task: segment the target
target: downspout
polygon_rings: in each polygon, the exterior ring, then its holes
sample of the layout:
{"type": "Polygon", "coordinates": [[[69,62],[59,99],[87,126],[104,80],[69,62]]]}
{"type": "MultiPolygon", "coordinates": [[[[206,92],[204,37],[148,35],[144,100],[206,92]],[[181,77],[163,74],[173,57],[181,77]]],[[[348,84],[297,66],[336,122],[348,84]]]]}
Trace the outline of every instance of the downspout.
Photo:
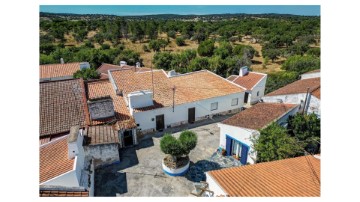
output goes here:
{"type": "Polygon", "coordinates": [[[308,86],[306,96],[303,109],[302,113],[304,114],[305,112],[306,104],[307,106],[308,96],[310,88],[308,86]]]}

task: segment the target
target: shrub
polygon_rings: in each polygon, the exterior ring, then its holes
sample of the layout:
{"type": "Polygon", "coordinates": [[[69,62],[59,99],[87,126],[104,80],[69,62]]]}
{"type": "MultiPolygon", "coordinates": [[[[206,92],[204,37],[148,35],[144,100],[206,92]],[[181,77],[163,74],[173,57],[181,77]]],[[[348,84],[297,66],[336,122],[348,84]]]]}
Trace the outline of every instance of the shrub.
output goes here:
{"type": "Polygon", "coordinates": [[[184,152],[183,148],[179,140],[178,140],[170,134],[165,134],[163,138],[161,139],[160,144],[161,151],[165,153],[165,154],[169,154],[176,157],[180,157],[184,152]]]}
{"type": "Polygon", "coordinates": [[[83,78],[84,80],[93,79],[98,79],[100,76],[98,72],[93,68],[88,68],[80,70],[79,70],[73,74],[74,78],[83,78]]]}
{"type": "Polygon", "coordinates": [[[183,37],[177,37],[176,40],[176,44],[179,46],[184,46],[185,45],[185,41],[183,37]]]}
{"type": "Polygon", "coordinates": [[[196,133],[195,133],[191,131],[184,131],[180,134],[179,141],[180,141],[184,151],[185,155],[187,155],[189,154],[191,150],[195,148],[197,143],[197,137],[196,133]]]}
{"type": "Polygon", "coordinates": [[[214,45],[214,41],[210,40],[206,40],[206,41],[201,42],[197,49],[200,56],[206,56],[211,57],[213,54],[215,48],[214,45]]]}

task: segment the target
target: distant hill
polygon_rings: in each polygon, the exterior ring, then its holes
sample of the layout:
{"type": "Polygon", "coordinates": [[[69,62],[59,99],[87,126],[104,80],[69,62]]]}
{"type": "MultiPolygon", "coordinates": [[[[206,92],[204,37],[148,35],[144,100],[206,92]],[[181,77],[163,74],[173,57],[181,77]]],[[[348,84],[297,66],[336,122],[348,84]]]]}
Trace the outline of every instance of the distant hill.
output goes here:
{"type": "Polygon", "coordinates": [[[162,20],[207,20],[212,20],[237,19],[241,19],[254,17],[255,18],[290,18],[297,17],[295,18],[304,17],[304,18],[311,17],[315,16],[302,16],[287,14],[277,14],[273,13],[263,14],[246,14],[242,13],[232,14],[217,14],[197,15],[193,14],[189,15],[167,14],[148,15],[136,16],[122,16],[102,14],[83,14],[61,13],[56,13],[40,12],[40,18],[50,19],[59,18],[70,20],[103,19],[119,19],[119,18],[131,20],[147,20],[151,19],[162,20]]]}

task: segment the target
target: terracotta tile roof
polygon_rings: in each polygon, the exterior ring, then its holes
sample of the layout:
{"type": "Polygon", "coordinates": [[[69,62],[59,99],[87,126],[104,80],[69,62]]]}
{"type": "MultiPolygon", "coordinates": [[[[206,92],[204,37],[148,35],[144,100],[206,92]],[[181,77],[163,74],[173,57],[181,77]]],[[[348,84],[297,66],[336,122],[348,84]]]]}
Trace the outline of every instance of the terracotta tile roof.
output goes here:
{"type": "Polygon", "coordinates": [[[134,72],[134,68],[137,70],[135,71],[141,72],[145,71],[149,71],[151,70],[150,68],[142,67],[139,68],[134,66],[130,66],[126,65],[122,67],[118,65],[109,64],[105,63],[104,63],[96,70],[100,73],[104,74],[108,74],[108,70],[114,70],[112,69],[116,70],[127,69],[132,69],[134,72]]]}
{"type": "Polygon", "coordinates": [[[91,99],[95,99],[108,96],[112,97],[115,113],[115,117],[101,120],[91,120],[91,125],[100,125],[110,123],[122,122],[129,123],[125,125],[128,127],[132,127],[134,125],[136,126],[135,122],[132,117],[126,105],[124,98],[121,96],[116,94],[111,84],[108,80],[104,80],[100,81],[90,82],[88,84],[88,98],[91,99]]]}
{"type": "Polygon", "coordinates": [[[303,156],[301,157],[256,164],[211,171],[207,173],[221,186],[223,190],[231,196],[252,197],[320,197],[320,160],[312,156],[303,156]]]}
{"type": "Polygon", "coordinates": [[[250,108],[240,112],[229,118],[221,122],[221,123],[234,126],[239,127],[258,130],[261,129],[279,118],[286,113],[298,105],[291,104],[275,103],[258,103],[250,108]]]}
{"type": "Polygon", "coordinates": [[[266,95],[264,96],[272,96],[281,95],[296,94],[305,93],[307,92],[307,88],[310,88],[310,93],[319,88],[320,86],[320,78],[312,78],[308,79],[298,80],[285,86],[266,95]]]}
{"type": "Polygon", "coordinates": [[[80,70],[80,63],[78,62],[73,62],[75,63],[58,64],[54,64],[40,65],[40,78],[51,78],[58,77],[73,76],[73,75],[76,71],[80,70]]]}
{"type": "MultiPolygon", "coordinates": [[[[235,83],[241,86],[246,88],[247,90],[251,90],[258,82],[266,76],[266,75],[254,72],[249,72],[248,74],[242,77],[238,76],[232,81],[235,83]]],[[[236,75],[231,75],[234,76],[236,75]]]]}
{"type": "Polygon", "coordinates": [[[320,88],[319,86],[319,88],[314,90],[311,94],[319,99],[321,99],[321,95],[320,90],[321,92],[320,88]]]}
{"type": "Polygon", "coordinates": [[[58,81],[54,81],[50,82],[40,83],[40,136],[62,133],[69,131],[71,126],[80,124],[82,126],[88,125],[89,117],[86,101],[84,84],[82,79],[70,79],[72,80],[58,81]]]}
{"type": "Polygon", "coordinates": [[[89,192],[85,191],[60,191],[53,190],[49,191],[40,191],[39,196],[42,197],[89,197],[89,192]]]}
{"type": "Polygon", "coordinates": [[[59,139],[49,143],[41,146],[40,149],[40,183],[44,182],[65,173],[69,171],[73,170],[74,164],[74,159],[68,159],[68,150],[67,139],[68,135],[63,137],[59,139]]]}
{"type": "MultiPolygon", "coordinates": [[[[175,104],[177,105],[211,98],[221,96],[242,92],[244,91],[244,89],[208,71],[204,70],[172,77],[169,78],[163,70],[153,70],[154,90],[154,106],[136,109],[140,111],[161,107],[172,106],[173,88],[176,85],[175,96],[175,104]]],[[[123,91],[124,96],[126,96],[132,92],[142,90],[153,90],[152,81],[152,76],[151,72],[136,72],[129,70],[120,70],[118,71],[112,71],[111,74],[118,88],[123,91]]]]}
{"type": "Polygon", "coordinates": [[[231,81],[235,80],[238,76],[239,75],[231,75],[226,79],[230,81],[231,81]]]}
{"type": "Polygon", "coordinates": [[[99,125],[97,126],[91,126],[86,128],[85,131],[86,143],[89,145],[108,144],[113,143],[119,143],[118,131],[116,130],[114,130],[113,126],[103,125],[99,125]]]}

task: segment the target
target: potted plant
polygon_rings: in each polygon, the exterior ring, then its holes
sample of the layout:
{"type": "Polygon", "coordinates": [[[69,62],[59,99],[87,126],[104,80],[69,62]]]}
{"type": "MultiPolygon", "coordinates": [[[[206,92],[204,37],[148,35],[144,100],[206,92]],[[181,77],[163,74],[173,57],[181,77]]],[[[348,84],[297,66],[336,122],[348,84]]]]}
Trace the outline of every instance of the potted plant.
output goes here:
{"type": "Polygon", "coordinates": [[[175,176],[184,175],[187,171],[189,167],[190,162],[188,156],[191,150],[194,149],[197,143],[197,136],[195,132],[189,131],[183,131],[180,135],[179,139],[177,139],[170,134],[165,134],[163,138],[161,139],[160,144],[161,151],[168,155],[164,158],[162,163],[163,171],[167,174],[171,176],[175,176]]]}
{"type": "Polygon", "coordinates": [[[226,156],[226,150],[224,149],[223,148],[221,152],[222,156],[226,156]]]}

